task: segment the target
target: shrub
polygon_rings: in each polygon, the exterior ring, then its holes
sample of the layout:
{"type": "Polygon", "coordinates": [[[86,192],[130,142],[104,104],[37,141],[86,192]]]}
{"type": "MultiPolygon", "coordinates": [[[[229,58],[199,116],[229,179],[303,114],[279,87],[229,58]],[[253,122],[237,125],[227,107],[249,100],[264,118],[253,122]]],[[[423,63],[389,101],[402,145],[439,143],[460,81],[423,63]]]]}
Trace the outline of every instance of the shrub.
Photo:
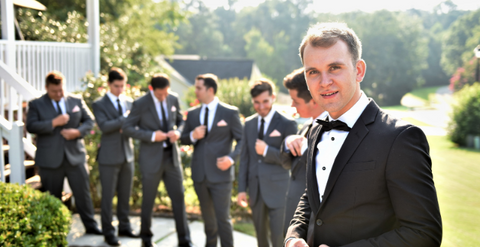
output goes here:
{"type": "Polygon", "coordinates": [[[454,94],[455,103],[452,107],[452,114],[451,121],[449,125],[449,134],[451,141],[465,147],[466,143],[467,135],[480,135],[480,83],[475,83],[472,85],[466,85],[460,90],[454,94]]]}
{"type": "Polygon", "coordinates": [[[71,215],[68,209],[63,205],[61,201],[48,193],[43,193],[25,185],[12,184],[0,182],[0,246],[68,246],[67,237],[71,221],[71,215]]]}

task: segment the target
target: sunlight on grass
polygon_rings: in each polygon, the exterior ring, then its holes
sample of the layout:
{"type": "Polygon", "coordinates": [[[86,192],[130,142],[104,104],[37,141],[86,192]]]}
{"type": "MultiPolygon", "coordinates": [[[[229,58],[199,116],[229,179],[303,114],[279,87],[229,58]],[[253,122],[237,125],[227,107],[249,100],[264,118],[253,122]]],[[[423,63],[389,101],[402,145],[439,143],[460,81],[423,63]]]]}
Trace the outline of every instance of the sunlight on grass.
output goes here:
{"type": "Polygon", "coordinates": [[[422,127],[423,126],[433,126],[428,124],[424,122],[423,122],[411,117],[405,117],[401,119],[405,121],[406,121],[414,125],[422,127]]]}
{"type": "Polygon", "coordinates": [[[403,96],[401,100],[401,105],[405,106],[409,108],[416,108],[429,107],[431,103],[436,101],[435,92],[441,87],[437,86],[435,87],[427,87],[418,89],[408,93],[403,96]]]}
{"type": "Polygon", "coordinates": [[[478,181],[480,177],[480,152],[472,149],[458,148],[444,136],[428,136],[429,143],[431,148],[432,166],[436,188],[442,216],[443,226],[443,237],[442,246],[450,247],[453,246],[472,247],[480,246],[480,205],[480,184],[478,181]]]}
{"type": "Polygon", "coordinates": [[[235,231],[241,232],[251,236],[256,236],[255,229],[253,223],[241,222],[234,222],[233,227],[235,231]]]}

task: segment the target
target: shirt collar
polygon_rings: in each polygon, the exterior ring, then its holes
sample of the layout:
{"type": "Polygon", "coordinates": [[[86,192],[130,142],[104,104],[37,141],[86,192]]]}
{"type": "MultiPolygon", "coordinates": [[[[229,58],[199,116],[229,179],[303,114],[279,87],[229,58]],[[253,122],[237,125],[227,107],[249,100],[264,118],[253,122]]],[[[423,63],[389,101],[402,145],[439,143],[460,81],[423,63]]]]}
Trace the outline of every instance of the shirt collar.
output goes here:
{"type": "MultiPolygon", "coordinates": [[[[64,104],[65,100],[65,97],[63,97],[59,100],[59,104],[63,104],[62,103],[64,104]]],[[[56,104],[56,101],[52,99],[50,100],[53,102],[51,103],[56,104]]]]}
{"type": "Polygon", "coordinates": [[[217,105],[218,105],[219,101],[218,97],[214,97],[214,98],[210,103],[206,104],[202,104],[202,106],[203,108],[208,107],[209,111],[213,111],[211,110],[216,109],[217,105]]]}
{"type": "MultiPolygon", "coordinates": [[[[353,106],[346,112],[337,119],[345,122],[351,129],[369,103],[369,101],[367,97],[364,93],[365,92],[361,91],[361,96],[354,106],[353,106]]],[[[329,114],[326,115],[329,116],[329,119],[334,120],[329,114]]]]}
{"type": "Polygon", "coordinates": [[[118,98],[119,99],[120,99],[120,95],[121,96],[120,94],[118,97],[114,95],[109,91],[106,92],[108,93],[106,93],[109,98],[112,102],[116,102],[118,98]]]}
{"type": "Polygon", "coordinates": [[[323,112],[319,115],[319,116],[314,119],[314,120],[321,119],[322,119],[322,120],[326,118],[327,115],[328,117],[328,113],[329,112],[325,111],[323,112]]]}
{"type": "MultiPolygon", "coordinates": [[[[270,123],[270,122],[274,115],[276,111],[272,105],[272,108],[270,112],[263,118],[265,122],[266,123],[270,123]]],[[[259,114],[258,117],[258,121],[260,122],[262,118],[259,114]]]]}
{"type": "MultiPolygon", "coordinates": [[[[150,92],[155,104],[160,103],[160,101],[156,97],[151,89],[150,92]]],[[[161,103],[166,102],[167,98],[166,97],[164,101],[161,101],[163,102],[161,103]]]]}

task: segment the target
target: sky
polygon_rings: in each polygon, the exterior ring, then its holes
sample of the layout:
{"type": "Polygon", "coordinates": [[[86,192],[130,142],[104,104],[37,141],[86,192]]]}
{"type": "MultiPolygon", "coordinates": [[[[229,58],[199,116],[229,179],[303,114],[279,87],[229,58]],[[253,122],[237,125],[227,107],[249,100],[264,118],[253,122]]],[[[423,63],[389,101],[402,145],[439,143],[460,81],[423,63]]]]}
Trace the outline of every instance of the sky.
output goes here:
{"type": "MultiPolygon", "coordinates": [[[[383,9],[385,9],[392,11],[405,10],[413,8],[430,11],[437,5],[444,0],[404,0],[400,1],[384,0],[365,0],[361,1],[357,0],[314,0],[314,7],[316,11],[321,13],[328,12],[336,14],[344,12],[358,11],[371,12],[383,9]]],[[[453,0],[459,10],[475,10],[480,8],[480,0],[453,0]]],[[[235,6],[237,10],[247,6],[256,6],[265,0],[238,0],[235,6]]],[[[221,6],[228,6],[228,0],[202,0],[208,7],[214,9],[221,6]]]]}

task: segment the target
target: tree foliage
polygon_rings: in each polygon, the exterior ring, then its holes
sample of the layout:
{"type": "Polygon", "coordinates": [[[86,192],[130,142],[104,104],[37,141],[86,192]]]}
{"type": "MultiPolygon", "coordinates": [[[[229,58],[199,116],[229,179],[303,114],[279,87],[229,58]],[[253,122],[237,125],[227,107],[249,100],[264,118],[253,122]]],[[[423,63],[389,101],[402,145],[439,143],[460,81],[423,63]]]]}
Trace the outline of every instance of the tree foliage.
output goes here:
{"type": "Polygon", "coordinates": [[[454,94],[454,97],[456,104],[453,105],[451,121],[449,125],[449,134],[451,141],[460,145],[465,146],[467,142],[467,136],[470,135],[476,136],[480,136],[480,125],[478,124],[480,121],[480,83],[475,83],[472,85],[466,85],[459,91],[454,94]]]}

